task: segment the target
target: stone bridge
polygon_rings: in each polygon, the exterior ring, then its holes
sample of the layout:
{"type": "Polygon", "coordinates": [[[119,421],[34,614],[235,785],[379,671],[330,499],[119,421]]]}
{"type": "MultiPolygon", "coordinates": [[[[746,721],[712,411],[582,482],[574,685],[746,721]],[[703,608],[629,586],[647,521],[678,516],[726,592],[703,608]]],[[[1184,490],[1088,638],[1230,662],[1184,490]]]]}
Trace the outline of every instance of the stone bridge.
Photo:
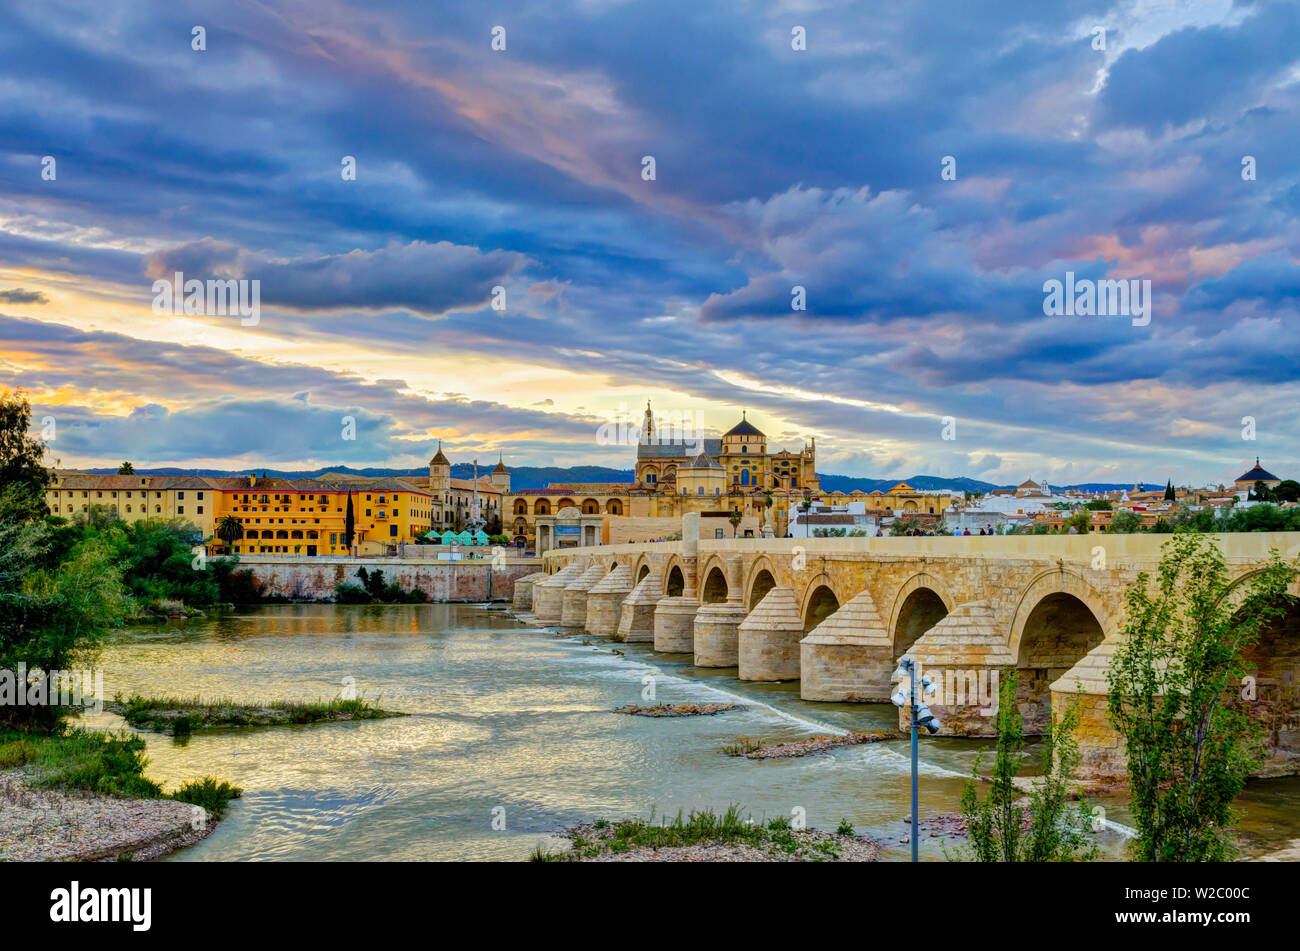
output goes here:
{"type": "MultiPolygon", "coordinates": [[[[736,667],[742,681],[797,681],[806,701],[888,703],[898,659],[909,652],[940,686],[932,707],[951,736],[992,736],[999,671],[1017,667],[1017,698],[1028,734],[1043,734],[1055,710],[1076,698],[1081,705],[1079,774],[1098,779],[1123,778],[1122,744],[1106,720],[1106,673],[1123,624],[1124,592],[1142,571],[1155,575],[1165,535],[890,537],[806,539],[692,539],[688,515],[684,541],[548,551],[541,571],[515,582],[515,607],[544,623],[568,626],[617,640],[653,642],[656,651],[692,655],[697,667],[736,667]]],[[[1257,666],[1258,698],[1250,713],[1264,723],[1268,752],[1262,775],[1300,773],[1300,599],[1282,624],[1265,634],[1251,659],[1257,666]]],[[[1273,548],[1292,561],[1300,554],[1300,532],[1216,535],[1235,582],[1255,573],[1273,548]]]]}

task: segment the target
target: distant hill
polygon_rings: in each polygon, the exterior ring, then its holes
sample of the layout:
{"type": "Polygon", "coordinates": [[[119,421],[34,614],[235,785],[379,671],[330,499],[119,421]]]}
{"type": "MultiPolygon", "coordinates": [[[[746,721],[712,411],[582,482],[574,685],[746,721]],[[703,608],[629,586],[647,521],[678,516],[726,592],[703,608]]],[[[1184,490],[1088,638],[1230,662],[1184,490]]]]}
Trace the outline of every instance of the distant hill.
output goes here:
{"type": "MultiPolygon", "coordinates": [[[[885,491],[903,481],[922,490],[950,490],[980,492],[1012,487],[965,477],[951,478],[917,475],[911,477],[879,479],[819,473],[824,492],[885,491]]],[[[540,467],[511,466],[511,485],[513,489],[537,489],[558,482],[632,482],[635,471],[598,466],[540,467]]],[[[358,469],[339,465],[307,470],[283,470],[264,468],[234,470],[165,468],[139,469],[140,474],[222,476],[241,476],[253,471],[273,477],[292,479],[315,478],[326,472],[348,473],[370,477],[427,475],[427,467],[404,469],[373,467],[358,469]]],[[[1072,485],[1051,485],[1055,488],[1095,492],[1132,489],[1132,483],[1084,483],[1072,485]]],[[[472,477],[472,463],[452,464],[451,470],[453,478],[468,479],[472,477]]],[[[1165,481],[1141,483],[1149,490],[1163,489],[1165,481]]],[[[113,474],[117,468],[98,468],[85,470],[97,474],[113,474]]],[[[480,465],[480,476],[489,475],[493,464],[480,465]]]]}
{"type": "MultiPolygon", "coordinates": [[[[428,476],[428,466],[406,469],[381,467],[352,468],[341,464],[308,470],[283,470],[267,467],[233,470],[202,468],[136,468],[138,474],[169,475],[192,475],[222,477],[234,477],[246,475],[252,472],[270,477],[290,479],[316,478],[326,472],[343,473],[369,477],[416,476],[428,476]]],[[[511,467],[511,485],[513,489],[542,488],[553,482],[632,482],[635,470],[622,470],[599,466],[543,467],[511,467]]],[[[451,466],[452,478],[471,479],[473,474],[473,463],[458,463],[451,466]]],[[[83,470],[97,474],[114,474],[118,470],[114,467],[83,470]]],[[[494,464],[479,465],[479,477],[489,476],[494,464]]]]}

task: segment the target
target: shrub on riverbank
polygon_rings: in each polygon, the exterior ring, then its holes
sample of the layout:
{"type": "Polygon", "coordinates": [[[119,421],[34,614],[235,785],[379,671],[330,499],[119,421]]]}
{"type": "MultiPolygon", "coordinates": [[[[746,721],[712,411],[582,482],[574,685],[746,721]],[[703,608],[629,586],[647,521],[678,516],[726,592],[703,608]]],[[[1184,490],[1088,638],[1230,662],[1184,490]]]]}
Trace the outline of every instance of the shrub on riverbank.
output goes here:
{"type": "Polygon", "coordinates": [[[242,789],[227,782],[217,780],[213,777],[207,776],[202,779],[183,784],[172,796],[175,800],[201,806],[218,819],[222,817],[227,806],[231,800],[242,796],[242,789]]]}
{"type": "Polygon", "coordinates": [[[732,805],[720,815],[711,810],[694,811],[687,815],[680,811],[674,819],[657,823],[652,820],[632,819],[610,822],[603,820],[570,828],[563,833],[573,843],[568,851],[548,852],[539,845],[529,857],[534,862],[559,861],[870,861],[878,857],[882,847],[875,840],[840,831],[834,833],[794,828],[786,816],[762,822],[742,814],[740,806],[732,805]]]}
{"type": "Polygon", "coordinates": [[[335,602],[342,604],[398,603],[411,604],[428,602],[428,596],[420,589],[404,589],[395,583],[389,583],[385,581],[382,570],[378,569],[369,571],[363,566],[357,569],[356,576],[362,581],[360,586],[343,581],[335,586],[335,602]]]}
{"type": "Polygon", "coordinates": [[[379,709],[360,699],[335,698],[315,701],[277,701],[238,703],[226,698],[205,701],[201,697],[183,698],[166,696],[148,697],[133,694],[124,700],[119,693],[104,708],[120,715],[134,728],[183,736],[206,728],[308,724],[320,721],[365,720],[402,716],[406,714],[379,709]]]}
{"type": "Polygon", "coordinates": [[[145,743],[141,738],[123,734],[117,735],[79,729],[44,736],[12,730],[0,737],[0,768],[23,767],[29,784],[39,788],[74,789],[119,797],[158,798],[162,788],[142,775],[148,759],[144,756],[145,743]]]}

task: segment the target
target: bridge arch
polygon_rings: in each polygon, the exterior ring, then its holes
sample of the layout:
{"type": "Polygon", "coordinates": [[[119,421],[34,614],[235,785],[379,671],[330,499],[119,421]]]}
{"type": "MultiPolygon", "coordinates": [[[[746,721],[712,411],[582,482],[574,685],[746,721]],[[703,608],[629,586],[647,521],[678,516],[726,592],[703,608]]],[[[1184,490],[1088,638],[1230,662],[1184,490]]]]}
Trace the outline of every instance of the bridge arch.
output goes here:
{"type": "Polygon", "coordinates": [[[1104,600],[1094,587],[1080,575],[1067,569],[1053,568],[1037,575],[1023,591],[1017,603],[1009,634],[1008,646],[1011,654],[1018,658],[1026,624],[1037,603],[1050,594],[1060,593],[1072,595],[1088,608],[1107,637],[1115,634],[1104,600]]]}
{"type": "Polygon", "coordinates": [[[925,572],[919,572],[908,579],[896,593],[890,615],[889,629],[893,644],[894,659],[899,659],[919,637],[945,617],[954,607],[954,599],[940,580],[925,572]]]}
{"type": "Polygon", "coordinates": [[[1030,736],[1048,733],[1051,721],[1051,685],[1105,639],[1108,615],[1102,599],[1093,586],[1074,572],[1056,568],[1036,576],[1021,596],[1010,631],[1009,648],[1017,667],[1017,702],[1024,714],[1024,732],[1030,736]]]}
{"type": "MultiPolygon", "coordinates": [[[[1239,606],[1249,593],[1249,580],[1263,573],[1263,568],[1254,567],[1246,570],[1230,581],[1222,599],[1235,609],[1239,606]]],[[[1300,598],[1300,577],[1297,577],[1287,588],[1287,593],[1293,597],[1300,598]]]]}
{"type": "Polygon", "coordinates": [[[811,630],[836,611],[842,602],[826,575],[821,575],[809,583],[802,601],[801,616],[804,621],[804,629],[805,633],[811,630]]]}
{"type": "Polygon", "coordinates": [[[717,603],[726,602],[728,595],[728,586],[725,572],[720,559],[715,558],[710,560],[703,573],[704,581],[700,589],[700,603],[717,603]]]}
{"type": "Polygon", "coordinates": [[[1261,726],[1263,731],[1264,758],[1257,774],[1263,776],[1293,775],[1300,772],[1300,746],[1295,725],[1300,718],[1300,693],[1296,690],[1300,679],[1300,598],[1291,593],[1294,583],[1288,590],[1282,614],[1262,627],[1257,640],[1242,651],[1255,696],[1245,703],[1247,715],[1261,726]]]}
{"type": "Polygon", "coordinates": [[[772,588],[778,584],[778,575],[775,567],[767,556],[763,555],[756,559],[750,567],[744,586],[744,602],[748,610],[752,610],[772,588]]]}
{"type": "Polygon", "coordinates": [[[668,597],[678,597],[683,596],[685,580],[685,570],[678,557],[674,556],[669,562],[664,572],[664,583],[663,596],[668,597]]]}

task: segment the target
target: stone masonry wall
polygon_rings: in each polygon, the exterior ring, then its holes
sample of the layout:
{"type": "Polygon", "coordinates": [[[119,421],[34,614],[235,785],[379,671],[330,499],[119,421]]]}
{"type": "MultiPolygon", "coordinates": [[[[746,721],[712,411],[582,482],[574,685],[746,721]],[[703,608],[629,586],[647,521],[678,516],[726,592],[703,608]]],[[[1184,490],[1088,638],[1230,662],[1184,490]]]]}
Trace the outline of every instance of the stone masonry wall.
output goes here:
{"type": "Polygon", "coordinates": [[[266,584],[267,593],[294,598],[332,600],[338,583],[361,584],[355,573],[363,566],[369,572],[380,569],[386,582],[395,583],[405,589],[419,588],[433,601],[480,602],[512,599],[514,581],[539,569],[536,561],[507,563],[504,567],[493,567],[490,560],[467,562],[432,562],[407,560],[322,558],[282,560],[248,557],[241,558],[239,567],[250,569],[258,581],[266,584]]]}

